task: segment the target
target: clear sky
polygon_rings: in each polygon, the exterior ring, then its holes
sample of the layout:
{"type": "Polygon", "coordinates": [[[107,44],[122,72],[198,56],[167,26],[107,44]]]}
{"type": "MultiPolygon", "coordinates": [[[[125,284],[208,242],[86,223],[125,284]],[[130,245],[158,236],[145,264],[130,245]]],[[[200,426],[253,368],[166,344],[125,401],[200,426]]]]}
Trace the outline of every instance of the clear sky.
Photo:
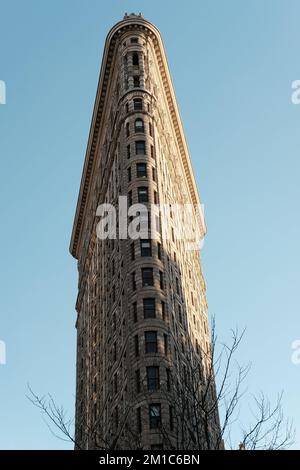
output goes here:
{"type": "MultiPolygon", "coordinates": [[[[73,415],[75,384],[75,305],[77,285],[76,261],[69,254],[68,249],[105,37],[110,27],[128,12],[140,12],[159,27],[162,32],[195,172],[206,214],[208,233],[202,254],[210,313],[216,316],[219,336],[226,338],[231,327],[247,327],[246,337],[237,357],[242,362],[252,361],[252,369],[247,382],[249,394],[262,390],[272,398],[283,389],[285,412],[300,430],[300,367],[291,362],[291,342],[300,338],[299,299],[300,258],[299,186],[300,106],[291,104],[291,82],[300,78],[299,46],[300,42],[300,3],[296,0],[213,1],[209,0],[120,1],[36,0],[0,0],[0,77],[7,85],[7,105],[0,105],[0,169],[1,259],[0,282],[0,339],[7,345],[7,364],[0,367],[0,449],[51,449],[72,447],[52,436],[38,412],[25,397],[28,382],[39,395],[49,393],[73,415]]],[[[296,448],[300,447],[300,435],[298,430],[296,448]]],[[[243,409],[247,408],[249,395],[245,398],[243,409]]]]}

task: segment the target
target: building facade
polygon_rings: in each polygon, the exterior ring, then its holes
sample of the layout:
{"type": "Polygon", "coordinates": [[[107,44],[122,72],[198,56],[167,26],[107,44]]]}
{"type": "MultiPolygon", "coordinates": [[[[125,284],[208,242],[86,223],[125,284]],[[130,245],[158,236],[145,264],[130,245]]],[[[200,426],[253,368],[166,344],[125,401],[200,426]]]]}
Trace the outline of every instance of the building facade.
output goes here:
{"type": "Polygon", "coordinates": [[[205,288],[199,250],[192,249],[188,241],[195,232],[204,237],[206,229],[161,37],[156,27],[138,15],[131,14],[115,25],[107,36],[85,159],[70,248],[71,253],[78,261],[79,283],[76,307],[77,322],[76,447],[80,449],[156,449],[213,448],[219,427],[217,408],[208,417],[203,404],[207,396],[214,397],[214,385],[209,385],[209,393],[204,393],[208,378],[212,374],[205,288]],[[116,233],[112,234],[104,223],[108,237],[99,236],[100,205],[111,204],[116,210],[116,233]],[[138,232],[145,220],[140,218],[142,207],[152,208],[152,214],[146,223],[146,232],[137,237],[124,234],[124,220],[138,232]],[[183,219],[180,207],[189,206],[189,215],[183,219]],[[125,214],[120,207],[126,201],[130,212],[125,214]]]}

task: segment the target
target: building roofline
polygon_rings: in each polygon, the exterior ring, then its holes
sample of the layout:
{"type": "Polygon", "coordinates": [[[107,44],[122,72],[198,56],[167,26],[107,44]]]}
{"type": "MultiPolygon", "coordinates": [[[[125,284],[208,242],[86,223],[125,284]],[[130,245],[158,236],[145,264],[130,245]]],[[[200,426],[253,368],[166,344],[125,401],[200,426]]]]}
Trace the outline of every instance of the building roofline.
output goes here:
{"type": "MultiPolygon", "coordinates": [[[[106,38],[100,72],[89,135],[83,169],[75,215],[70,245],[70,253],[78,260],[78,248],[80,241],[85,212],[89,194],[90,185],[92,174],[100,128],[103,122],[103,112],[111,67],[117,40],[125,30],[137,29],[146,30],[153,36],[155,44],[155,50],[171,116],[184,169],[192,199],[194,205],[200,205],[200,200],[192,168],[176,98],[163,43],[159,30],[153,24],[146,20],[141,16],[131,15],[125,16],[124,19],[115,24],[109,32],[106,38]]],[[[203,236],[206,232],[206,228],[203,215],[202,213],[202,222],[203,236]]]]}

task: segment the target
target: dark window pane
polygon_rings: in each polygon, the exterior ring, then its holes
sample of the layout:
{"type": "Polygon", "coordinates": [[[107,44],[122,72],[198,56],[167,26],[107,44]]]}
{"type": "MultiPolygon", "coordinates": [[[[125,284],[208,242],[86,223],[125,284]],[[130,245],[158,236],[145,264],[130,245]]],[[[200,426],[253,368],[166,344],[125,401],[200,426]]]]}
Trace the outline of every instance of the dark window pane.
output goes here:
{"type": "Polygon", "coordinates": [[[159,404],[150,404],[149,407],[149,421],[150,429],[156,429],[160,426],[161,422],[161,405],[159,404]]]}
{"type": "Polygon", "coordinates": [[[145,287],[149,286],[153,286],[154,282],[153,281],[153,268],[142,268],[142,285],[145,287]]]}
{"type": "Polygon", "coordinates": [[[136,168],[137,176],[138,178],[147,177],[147,167],[146,163],[137,163],[136,168]]]}
{"type": "Polygon", "coordinates": [[[136,322],[137,322],[137,304],[135,301],[133,304],[133,321],[136,322]]]}
{"type": "Polygon", "coordinates": [[[132,58],[133,67],[134,66],[138,66],[139,64],[139,58],[138,53],[133,53],[132,58]]]}
{"type": "Polygon", "coordinates": [[[137,76],[132,77],[134,78],[134,86],[135,88],[140,87],[140,78],[141,77],[137,76]]]}
{"type": "Polygon", "coordinates": [[[164,285],[163,272],[161,271],[159,271],[160,281],[160,289],[162,290],[164,289],[164,285]]]}
{"type": "Polygon", "coordinates": [[[146,332],[145,333],[145,352],[148,353],[157,353],[157,332],[155,331],[148,331],[146,332]]]}
{"type": "Polygon", "coordinates": [[[144,131],[144,121],[140,118],[139,118],[135,120],[135,131],[136,133],[141,132],[143,133],[144,131]]]}
{"type": "Polygon", "coordinates": [[[149,391],[159,390],[159,367],[155,366],[151,366],[146,368],[147,374],[147,387],[149,391]]]}
{"type": "Polygon", "coordinates": [[[140,369],[136,370],[135,374],[136,378],[136,389],[137,393],[140,393],[141,389],[140,382],[140,370],[138,370],[140,369]]]}
{"type": "Polygon", "coordinates": [[[142,99],[136,98],[138,99],[134,99],[134,110],[142,110],[143,108],[143,103],[142,99]]]}
{"type": "Polygon", "coordinates": [[[132,290],[136,290],[136,283],[135,272],[134,272],[131,274],[132,278],[132,290]]]}
{"type": "Polygon", "coordinates": [[[148,196],[148,188],[146,187],[139,187],[138,190],[138,202],[141,203],[147,203],[149,199],[148,196]]]}
{"type": "Polygon", "coordinates": [[[134,340],[134,346],[135,352],[135,356],[139,356],[139,342],[138,335],[135,335],[134,340]]]}
{"type": "Polygon", "coordinates": [[[140,434],[142,430],[142,426],[141,411],[141,407],[138,407],[136,411],[137,411],[137,430],[140,434]]]}
{"type": "Polygon", "coordinates": [[[155,299],[153,298],[147,298],[143,299],[143,301],[144,319],[151,318],[155,318],[156,314],[155,313],[155,299]]]}
{"type": "Polygon", "coordinates": [[[147,257],[152,256],[151,240],[141,240],[141,256],[143,257],[147,257]]]}
{"type": "Polygon", "coordinates": [[[146,153],[145,141],[137,141],[135,142],[136,150],[136,154],[139,155],[145,155],[146,153]]]}

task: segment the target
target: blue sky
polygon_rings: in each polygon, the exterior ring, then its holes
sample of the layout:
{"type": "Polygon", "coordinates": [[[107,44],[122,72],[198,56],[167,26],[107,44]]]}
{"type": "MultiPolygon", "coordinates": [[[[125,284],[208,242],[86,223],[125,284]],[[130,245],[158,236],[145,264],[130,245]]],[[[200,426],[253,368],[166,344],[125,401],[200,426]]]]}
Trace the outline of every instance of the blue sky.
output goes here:
{"type": "MultiPolygon", "coordinates": [[[[247,382],[249,394],[244,399],[241,416],[248,420],[247,406],[252,394],[262,390],[273,399],[283,389],[285,412],[300,430],[299,387],[300,367],[291,362],[291,342],[300,338],[299,188],[300,106],[291,104],[291,82],[300,78],[299,50],[300,36],[299,23],[300,3],[292,0],[212,1],[115,1],[108,2],[68,0],[36,1],[0,0],[1,23],[0,34],[0,77],[7,85],[7,105],[0,105],[0,172],[1,254],[0,337],[7,345],[7,365],[0,365],[0,449],[54,449],[72,447],[52,436],[38,412],[26,399],[27,382],[40,394],[50,393],[73,414],[75,383],[75,308],[77,277],[75,260],[67,253],[105,37],[110,27],[127,12],[140,12],[159,27],[162,32],[199,189],[205,208],[208,233],[202,254],[210,313],[216,316],[219,335],[226,339],[231,327],[247,327],[246,338],[238,353],[239,362],[252,362],[252,368],[247,382]]],[[[295,449],[300,447],[299,430],[295,449]]]]}

